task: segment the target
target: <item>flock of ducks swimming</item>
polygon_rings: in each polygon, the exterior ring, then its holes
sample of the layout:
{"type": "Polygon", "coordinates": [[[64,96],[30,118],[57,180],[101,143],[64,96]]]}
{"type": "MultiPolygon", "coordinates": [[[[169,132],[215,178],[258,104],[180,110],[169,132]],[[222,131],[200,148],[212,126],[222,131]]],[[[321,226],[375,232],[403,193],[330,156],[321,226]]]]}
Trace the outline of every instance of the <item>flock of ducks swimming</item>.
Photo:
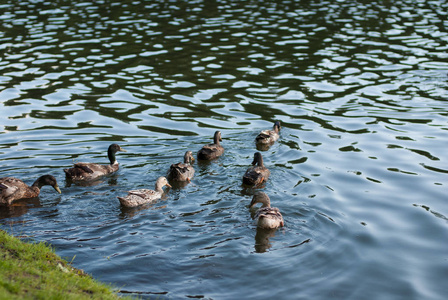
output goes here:
{"type": "MultiPolygon", "coordinates": [[[[154,190],[144,189],[130,190],[126,196],[118,198],[122,206],[129,207],[136,207],[162,198],[164,186],[172,187],[168,182],[190,182],[194,175],[195,171],[192,164],[195,160],[192,151],[187,151],[184,156],[184,162],[171,165],[166,177],[159,177],[156,182],[154,190]]],[[[50,185],[59,193],[61,193],[56,180],[52,175],[42,175],[30,187],[21,180],[13,177],[6,177],[0,178],[0,204],[9,205],[15,200],[38,197],[41,189],[44,185],[50,185]]],[[[74,182],[89,181],[115,172],[120,168],[116,158],[116,153],[120,151],[127,152],[117,144],[111,144],[108,149],[109,166],[95,163],[76,163],[70,168],[64,169],[66,178],[74,182]]],[[[252,207],[258,203],[263,204],[255,213],[254,218],[259,228],[272,229],[284,226],[284,221],[279,209],[270,206],[270,199],[265,192],[256,192],[253,197],[249,206],[252,207]]],[[[256,152],[252,163],[243,176],[243,185],[251,187],[258,187],[268,180],[271,171],[263,165],[263,158],[260,152],[256,152]]],[[[224,147],[220,144],[221,138],[221,131],[215,131],[213,143],[205,145],[197,152],[197,160],[215,160],[224,153],[224,147]]],[[[272,129],[262,131],[255,139],[256,144],[262,146],[272,145],[278,139],[281,126],[280,122],[276,121],[272,129]]]]}

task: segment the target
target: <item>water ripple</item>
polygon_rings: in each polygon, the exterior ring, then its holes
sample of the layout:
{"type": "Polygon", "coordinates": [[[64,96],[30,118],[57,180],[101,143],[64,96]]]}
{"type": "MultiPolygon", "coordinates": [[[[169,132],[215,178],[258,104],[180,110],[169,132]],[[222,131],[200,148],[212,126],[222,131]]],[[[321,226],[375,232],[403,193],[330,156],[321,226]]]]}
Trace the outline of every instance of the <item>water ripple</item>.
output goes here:
{"type": "Polygon", "coordinates": [[[443,1],[397,3],[346,1],[264,2],[262,6],[249,2],[206,1],[180,2],[109,1],[60,3],[40,1],[19,1],[13,4],[1,4],[0,60],[0,170],[4,176],[17,176],[31,184],[41,173],[53,173],[64,188],[61,196],[44,187],[38,199],[25,200],[0,210],[2,228],[51,242],[63,257],[76,257],[74,264],[102,280],[124,287],[122,293],[176,298],[197,297],[232,299],[244,296],[266,298],[266,285],[282,298],[347,298],[444,299],[446,268],[446,216],[446,148],[448,80],[446,14],[447,4],[443,1]],[[260,150],[272,175],[263,189],[285,216],[286,227],[273,232],[257,231],[247,208],[254,190],[242,189],[241,176],[249,166],[255,150],[254,136],[277,120],[282,122],[281,139],[268,149],[260,150]],[[203,145],[211,142],[214,131],[222,131],[225,156],[208,164],[196,163],[196,175],[190,184],[169,190],[164,200],[136,209],[121,209],[116,197],[133,188],[152,188],[157,177],[166,173],[170,165],[180,161],[186,150],[196,151],[203,145]],[[119,155],[120,172],[83,187],[65,183],[62,169],[80,160],[107,163],[106,147],[114,141],[129,150],[119,155]]]}

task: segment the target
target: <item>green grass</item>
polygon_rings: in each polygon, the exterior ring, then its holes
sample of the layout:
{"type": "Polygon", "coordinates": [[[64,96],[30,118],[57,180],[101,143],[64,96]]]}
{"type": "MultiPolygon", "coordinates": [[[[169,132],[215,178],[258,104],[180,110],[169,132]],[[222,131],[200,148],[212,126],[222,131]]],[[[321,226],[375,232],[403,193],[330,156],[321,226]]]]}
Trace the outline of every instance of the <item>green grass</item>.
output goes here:
{"type": "Polygon", "coordinates": [[[8,234],[4,231],[0,230],[0,299],[116,299],[121,299],[111,287],[95,280],[83,271],[78,269],[73,268],[70,264],[55,254],[53,250],[46,243],[26,243],[8,234]]]}

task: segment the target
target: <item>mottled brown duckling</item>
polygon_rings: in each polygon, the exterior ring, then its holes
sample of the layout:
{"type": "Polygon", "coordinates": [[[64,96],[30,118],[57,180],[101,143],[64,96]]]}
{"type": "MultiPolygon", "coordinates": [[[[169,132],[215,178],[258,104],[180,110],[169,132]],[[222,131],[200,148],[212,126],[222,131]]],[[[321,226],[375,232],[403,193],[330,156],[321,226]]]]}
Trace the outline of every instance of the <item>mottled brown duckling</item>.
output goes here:
{"type": "Polygon", "coordinates": [[[172,164],[168,172],[167,179],[171,181],[185,181],[190,182],[194,175],[195,171],[192,165],[194,159],[192,151],[186,151],[185,155],[184,156],[184,163],[182,163],[172,164]]]}
{"type": "Polygon", "coordinates": [[[214,135],[214,143],[212,144],[208,144],[203,146],[201,150],[199,150],[197,156],[199,160],[212,160],[220,156],[224,153],[224,149],[223,146],[221,146],[219,142],[222,141],[221,135],[221,131],[216,131],[214,135]]]}
{"type": "Polygon", "coordinates": [[[155,186],[155,190],[145,189],[132,190],[128,191],[128,195],[124,197],[117,197],[122,205],[126,207],[136,207],[141,205],[150,203],[161,198],[163,193],[163,187],[166,186],[171,187],[166,178],[164,177],[159,177],[156,182],[155,186]]]}
{"type": "Polygon", "coordinates": [[[279,139],[279,132],[281,128],[281,126],[280,121],[275,121],[274,125],[272,130],[265,130],[258,134],[256,138],[255,139],[257,144],[264,145],[269,145],[274,143],[275,141],[279,139]]]}
{"type": "Polygon", "coordinates": [[[270,173],[269,169],[266,168],[263,163],[263,158],[260,152],[255,152],[254,157],[252,164],[253,166],[248,168],[243,177],[243,184],[251,186],[256,186],[260,185],[264,182],[269,178],[270,173]]]}
{"type": "Polygon", "coordinates": [[[53,187],[58,193],[61,193],[56,180],[52,175],[43,175],[36,180],[31,186],[29,186],[19,179],[12,177],[6,177],[0,178],[0,204],[7,205],[11,204],[15,200],[38,197],[40,193],[40,189],[45,185],[49,185],[53,187]]]}
{"type": "Polygon", "coordinates": [[[262,203],[262,205],[256,212],[254,216],[258,227],[264,229],[273,229],[284,226],[284,221],[281,213],[278,208],[272,207],[270,205],[270,199],[266,193],[262,192],[257,192],[253,197],[249,207],[253,207],[257,203],[262,203]]]}
{"type": "Polygon", "coordinates": [[[95,163],[75,163],[74,166],[75,167],[64,169],[67,177],[74,181],[82,181],[95,179],[102,176],[116,172],[119,168],[119,165],[116,159],[116,152],[120,151],[127,152],[117,144],[111,144],[108,149],[108,157],[110,161],[110,165],[102,165],[95,163]]]}

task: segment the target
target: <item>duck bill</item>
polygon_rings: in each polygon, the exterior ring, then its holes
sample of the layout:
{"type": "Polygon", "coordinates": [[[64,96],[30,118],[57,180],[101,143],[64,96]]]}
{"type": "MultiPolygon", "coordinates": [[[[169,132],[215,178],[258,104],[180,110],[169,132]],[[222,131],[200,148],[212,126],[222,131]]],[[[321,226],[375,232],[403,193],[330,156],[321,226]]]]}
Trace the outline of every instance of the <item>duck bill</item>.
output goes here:
{"type": "Polygon", "coordinates": [[[120,146],[119,151],[126,152],[128,151],[126,150],[121,147],[120,146]]]}
{"type": "Polygon", "coordinates": [[[61,191],[58,185],[55,185],[54,188],[60,195],[61,193],[61,191]]]}
{"type": "Polygon", "coordinates": [[[250,204],[249,203],[249,208],[252,208],[256,203],[256,202],[253,198],[250,204]]]}
{"type": "Polygon", "coordinates": [[[171,188],[172,186],[168,183],[166,183],[166,187],[167,186],[171,188]]]}

